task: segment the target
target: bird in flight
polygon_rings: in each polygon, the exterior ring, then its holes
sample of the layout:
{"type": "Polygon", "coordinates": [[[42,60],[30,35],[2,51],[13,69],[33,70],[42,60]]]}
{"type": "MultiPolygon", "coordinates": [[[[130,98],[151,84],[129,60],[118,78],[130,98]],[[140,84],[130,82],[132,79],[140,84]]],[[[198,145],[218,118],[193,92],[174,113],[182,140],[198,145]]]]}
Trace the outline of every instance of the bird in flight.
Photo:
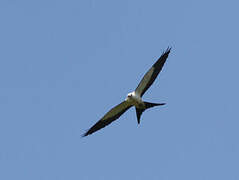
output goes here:
{"type": "Polygon", "coordinates": [[[171,48],[167,48],[167,49],[154,64],[148,71],[144,76],[135,90],[127,95],[126,99],[122,102],[114,107],[108,112],[94,125],[85,133],[81,136],[85,137],[103,128],[111,123],[117,119],[125,112],[130,108],[135,105],[137,120],[138,124],[140,124],[140,118],[143,112],[147,109],[156,106],[160,106],[166,104],[164,103],[153,103],[147,102],[142,100],[142,97],[144,94],[153,83],[160,72],[170,52],[171,48]]]}

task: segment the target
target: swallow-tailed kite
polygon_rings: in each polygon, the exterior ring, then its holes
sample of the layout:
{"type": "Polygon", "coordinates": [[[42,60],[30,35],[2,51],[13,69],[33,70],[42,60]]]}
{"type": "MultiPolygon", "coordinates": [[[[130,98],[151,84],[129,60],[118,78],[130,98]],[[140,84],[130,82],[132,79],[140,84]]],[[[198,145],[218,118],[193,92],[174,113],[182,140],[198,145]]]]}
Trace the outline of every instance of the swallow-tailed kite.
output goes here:
{"type": "Polygon", "coordinates": [[[135,106],[138,124],[140,124],[140,118],[142,113],[147,109],[156,106],[164,105],[166,103],[154,103],[146,102],[141,99],[144,94],[153,83],[160,72],[170,52],[171,48],[168,48],[155,63],[148,71],[144,76],[135,90],[127,95],[127,98],[122,102],[113,108],[108,112],[94,125],[84,134],[83,133],[83,137],[91,134],[108,125],[112,122],[117,119],[125,112],[130,108],[133,106],[135,106]]]}

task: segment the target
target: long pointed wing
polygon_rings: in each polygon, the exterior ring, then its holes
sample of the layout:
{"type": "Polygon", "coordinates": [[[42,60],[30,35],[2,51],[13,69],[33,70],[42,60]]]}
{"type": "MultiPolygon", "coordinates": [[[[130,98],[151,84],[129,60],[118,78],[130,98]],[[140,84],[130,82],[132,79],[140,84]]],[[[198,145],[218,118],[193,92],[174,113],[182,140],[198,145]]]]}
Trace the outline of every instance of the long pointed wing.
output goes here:
{"type": "Polygon", "coordinates": [[[83,133],[83,137],[86,136],[87,136],[103,128],[108,125],[112,122],[117,119],[132,106],[129,102],[125,101],[123,101],[123,102],[119,104],[110,110],[110,111],[105,114],[103,118],[102,118],[94,125],[84,134],[83,133]]]}
{"type": "Polygon", "coordinates": [[[148,71],[144,76],[142,80],[140,82],[138,86],[135,91],[142,97],[144,94],[153,83],[160,72],[170,52],[171,48],[168,48],[161,56],[157,61],[148,71]]]}

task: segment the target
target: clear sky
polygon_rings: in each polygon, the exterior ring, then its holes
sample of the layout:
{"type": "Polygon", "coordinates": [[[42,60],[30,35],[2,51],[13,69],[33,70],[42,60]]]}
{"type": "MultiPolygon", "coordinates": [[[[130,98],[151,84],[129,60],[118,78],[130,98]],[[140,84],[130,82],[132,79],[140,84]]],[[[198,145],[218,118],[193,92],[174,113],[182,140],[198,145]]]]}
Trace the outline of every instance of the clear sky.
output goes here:
{"type": "Polygon", "coordinates": [[[239,32],[239,2],[235,0],[219,1],[203,0],[199,1],[181,0],[145,1],[133,0],[129,1],[83,0],[43,0],[39,1],[25,0],[0,0],[0,180],[7,180],[115,180],[142,180],[146,179],[157,180],[239,180],[239,82],[239,58],[238,54],[239,32]],[[160,75],[144,96],[145,100],[153,102],[166,102],[166,106],[152,108],[143,113],[140,125],[137,125],[136,114],[133,107],[120,118],[105,128],[86,138],[81,138],[82,134],[103,116],[110,108],[124,100],[127,94],[135,89],[144,74],[168,46],[173,48],[160,75]]]}

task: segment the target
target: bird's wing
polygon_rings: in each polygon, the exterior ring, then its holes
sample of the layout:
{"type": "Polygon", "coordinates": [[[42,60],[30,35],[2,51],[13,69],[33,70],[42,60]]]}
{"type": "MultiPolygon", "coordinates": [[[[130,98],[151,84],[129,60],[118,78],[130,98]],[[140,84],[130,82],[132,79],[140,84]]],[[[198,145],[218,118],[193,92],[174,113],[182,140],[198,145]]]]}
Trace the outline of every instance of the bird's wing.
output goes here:
{"type": "Polygon", "coordinates": [[[94,125],[84,134],[83,133],[83,137],[91,134],[108,125],[112,122],[117,119],[126,111],[133,105],[126,101],[123,101],[123,102],[119,104],[113,108],[108,112],[105,114],[103,118],[102,118],[94,125]]]}
{"type": "Polygon", "coordinates": [[[142,97],[147,90],[153,83],[160,72],[170,52],[171,48],[168,48],[161,56],[157,61],[148,71],[144,76],[142,80],[140,82],[135,91],[137,93],[142,97]]]}

